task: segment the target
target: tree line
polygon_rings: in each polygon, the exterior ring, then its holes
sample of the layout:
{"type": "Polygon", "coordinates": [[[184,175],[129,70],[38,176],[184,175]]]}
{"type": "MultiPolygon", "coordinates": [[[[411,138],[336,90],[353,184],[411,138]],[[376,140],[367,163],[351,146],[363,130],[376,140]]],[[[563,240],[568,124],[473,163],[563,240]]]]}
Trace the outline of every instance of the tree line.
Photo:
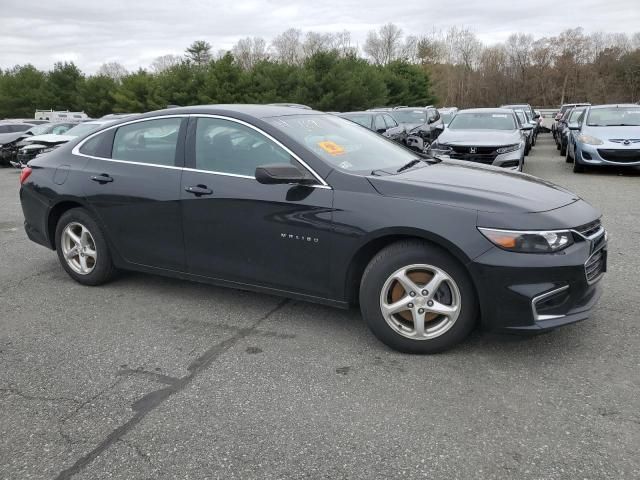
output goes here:
{"type": "Polygon", "coordinates": [[[289,29],[268,42],[260,37],[249,37],[239,40],[229,51],[215,50],[204,40],[195,41],[182,55],[162,55],[148,66],[129,73],[121,64],[113,62],[102,65],[95,74],[85,75],[74,63],[56,63],[51,71],[41,71],[28,63],[0,71],[0,117],[31,117],[36,108],[83,110],[93,117],[114,112],[142,112],[177,105],[217,103],[250,103],[297,102],[328,111],[358,110],[383,105],[424,105],[432,103],[457,107],[490,106],[517,101],[539,106],[553,106],[570,101],[590,101],[594,103],[636,101],[640,100],[640,35],[585,33],[579,28],[566,30],[553,37],[535,38],[531,35],[513,34],[502,44],[484,45],[470,29],[456,27],[419,36],[407,35],[393,23],[369,32],[362,47],[353,44],[349,32],[321,33],[289,29]]]}

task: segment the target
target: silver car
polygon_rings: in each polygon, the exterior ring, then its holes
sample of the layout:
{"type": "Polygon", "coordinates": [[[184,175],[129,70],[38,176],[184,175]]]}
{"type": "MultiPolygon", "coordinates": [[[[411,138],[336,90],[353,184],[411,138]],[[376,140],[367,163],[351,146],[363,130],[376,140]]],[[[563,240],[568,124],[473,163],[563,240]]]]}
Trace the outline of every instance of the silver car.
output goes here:
{"type": "Polygon", "coordinates": [[[431,146],[430,150],[434,154],[451,158],[500,167],[521,172],[524,161],[526,139],[522,129],[532,129],[531,125],[520,126],[514,111],[510,109],[486,108],[460,110],[453,118],[448,126],[431,146]]]}
{"type": "Polygon", "coordinates": [[[640,106],[635,104],[620,104],[618,105],[601,105],[587,107],[581,122],[569,124],[569,129],[574,132],[569,138],[572,143],[569,147],[574,164],[573,168],[574,172],[583,172],[587,166],[601,166],[605,165],[622,166],[640,166],[640,106]]]}

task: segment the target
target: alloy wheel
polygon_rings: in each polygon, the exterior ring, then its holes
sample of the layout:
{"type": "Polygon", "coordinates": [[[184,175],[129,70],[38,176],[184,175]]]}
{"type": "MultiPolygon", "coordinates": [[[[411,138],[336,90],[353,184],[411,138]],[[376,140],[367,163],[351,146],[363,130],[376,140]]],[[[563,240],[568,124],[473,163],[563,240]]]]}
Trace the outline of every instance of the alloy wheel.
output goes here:
{"type": "Polygon", "coordinates": [[[95,268],[98,256],[95,240],[89,230],[83,225],[77,222],[72,222],[67,225],[62,232],[61,241],[62,251],[64,258],[71,269],[75,272],[81,275],[89,275],[95,268]]]}
{"type": "Polygon", "coordinates": [[[399,269],[389,276],[382,288],[380,296],[380,306],[383,317],[389,326],[397,333],[407,338],[415,340],[429,340],[444,334],[454,325],[461,311],[461,297],[459,289],[452,277],[443,270],[435,266],[424,264],[414,264],[399,269]]]}

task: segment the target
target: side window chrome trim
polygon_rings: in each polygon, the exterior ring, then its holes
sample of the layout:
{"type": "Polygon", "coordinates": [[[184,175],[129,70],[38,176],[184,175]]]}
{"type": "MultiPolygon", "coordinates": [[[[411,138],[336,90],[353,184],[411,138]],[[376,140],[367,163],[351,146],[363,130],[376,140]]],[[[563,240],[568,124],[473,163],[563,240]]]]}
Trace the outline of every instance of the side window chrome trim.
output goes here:
{"type": "MultiPolygon", "coordinates": [[[[213,118],[225,120],[237,123],[252,129],[269,139],[284,150],[306,169],[320,183],[319,187],[331,188],[320,175],[315,172],[312,168],[290,149],[272,136],[259,128],[247,122],[234,118],[221,115],[211,114],[190,114],[191,117],[202,118],[213,118]]],[[[214,172],[220,174],[224,174],[221,172],[214,172]]],[[[242,177],[242,175],[233,175],[236,176],[242,177]]],[[[193,169],[197,171],[201,171],[203,170],[193,169]]],[[[251,179],[255,177],[247,177],[251,179]]]]}

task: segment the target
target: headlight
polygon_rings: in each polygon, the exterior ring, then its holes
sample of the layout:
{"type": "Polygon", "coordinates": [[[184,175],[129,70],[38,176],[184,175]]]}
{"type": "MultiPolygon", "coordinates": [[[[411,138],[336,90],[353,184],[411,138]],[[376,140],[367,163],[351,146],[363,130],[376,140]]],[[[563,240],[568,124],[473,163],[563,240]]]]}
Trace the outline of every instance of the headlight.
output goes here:
{"type": "Polygon", "coordinates": [[[478,227],[482,234],[495,245],[505,250],[522,253],[550,253],[559,251],[573,244],[574,242],[572,233],[568,230],[562,231],[515,231],[484,228],[478,227]]]}
{"type": "Polygon", "coordinates": [[[595,137],[589,135],[581,134],[578,137],[578,141],[585,144],[592,145],[601,145],[605,142],[595,137]]]}
{"type": "Polygon", "coordinates": [[[510,145],[503,147],[497,149],[496,151],[498,154],[502,154],[516,151],[520,149],[521,147],[521,142],[520,144],[516,144],[510,145]]]}

